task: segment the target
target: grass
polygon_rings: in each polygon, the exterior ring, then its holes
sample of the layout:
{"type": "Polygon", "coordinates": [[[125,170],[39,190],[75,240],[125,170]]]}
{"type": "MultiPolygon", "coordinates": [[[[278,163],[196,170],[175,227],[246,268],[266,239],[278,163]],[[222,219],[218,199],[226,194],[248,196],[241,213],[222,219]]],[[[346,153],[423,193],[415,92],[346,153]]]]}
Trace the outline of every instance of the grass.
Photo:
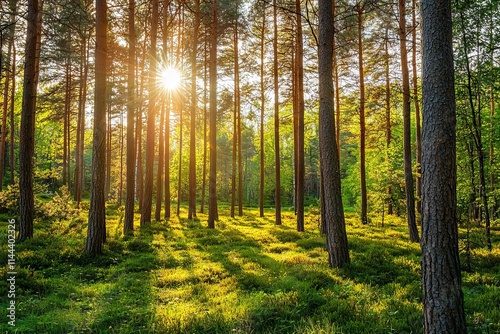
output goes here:
{"type": "MultiPolygon", "coordinates": [[[[372,225],[362,227],[353,213],[347,213],[347,226],[352,264],[343,269],[328,268],[324,239],[318,232],[317,210],[311,209],[306,217],[306,233],[296,232],[293,212],[283,212],[283,226],[274,226],[272,212],[259,219],[257,210],[245,209],[246,216],[230,219],[226,207],[220,210],[221,219],[214,230],[206,228],[206,216],[200,213],[197,220],[186,220],[186,211],[168,221],[156,222],[145,228],[137,228],[133,236],[122,236],[123,209],[110,207],[107,225],[108,237],[103,257],[91,258],[83,253],[86,231],[85,213],[69,220],[36,222],[34,239],[16,245],[17,268],[16,287],[17,317],[15,330],[19,333],[422,333],[422,325],[419,245],[408,243],[406,224],[398,217],[386,217],[384,228],[374,220],[372,225]]],[[[500,235],[498,226],[493,227],[494,251],[490,253],[476,246],[472,253],[472,271],[463,273],[463,286],[469,333],[500,333],[500,235]]],[[[6,240],[6,217],[2,216],[1,240],[6,240]]],[[[1,331],[13,332],[2,314],[1,331]]],[[[6,243],[2,243],[1,262],[7,264],[6,243]]],[[[478,228],[471,231],[478,241],[483,231],[478,228]]],[[[7,296],[7,285],[1,284],[0,295],[7,296]]],[[[8,301],[1,297],[0,308],[6,310],[8,301]]],[[[7,267],[3,266],[0,273],[5,283],[7,267]]]]}

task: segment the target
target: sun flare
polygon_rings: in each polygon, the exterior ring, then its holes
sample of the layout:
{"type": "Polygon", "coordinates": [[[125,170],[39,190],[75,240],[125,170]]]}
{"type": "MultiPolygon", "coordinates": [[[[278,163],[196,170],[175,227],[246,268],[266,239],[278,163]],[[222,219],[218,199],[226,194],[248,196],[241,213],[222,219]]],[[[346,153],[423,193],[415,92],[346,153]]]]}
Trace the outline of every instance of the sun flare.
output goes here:
{"type": "Polygon", "coordinates": [[[182,80],[182,76],[180,72],[176,69],[172,67],[166,67],[161,70],[160,75],[160,83],[163,87],[165,89],[170,91],[178,89],[180,85],[182,80]]]}

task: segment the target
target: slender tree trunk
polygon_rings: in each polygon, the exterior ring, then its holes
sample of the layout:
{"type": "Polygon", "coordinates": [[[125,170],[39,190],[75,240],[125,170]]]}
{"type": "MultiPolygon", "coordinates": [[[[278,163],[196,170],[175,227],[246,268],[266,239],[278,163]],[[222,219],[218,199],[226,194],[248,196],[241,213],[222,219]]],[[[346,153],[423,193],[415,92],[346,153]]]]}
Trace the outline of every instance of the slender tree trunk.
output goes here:
{"type": "Polygon", "coordinates": [[[96,0],[96,41],[95,64],[95,85],[94,108],[94,124],[93,145],[92,170],[91,195],[87,237],[85,251],[93,256],[102,253],[102,245],[106,239],[105,221],[106,217],[105,206],[105,176],[103,172],[106,167],[105,151],[106,147],[106,113],[107,91],[107,7],[106,0],[96,0]]]}
{"type": "Polygon", "coordinates": [[[159,133],[159,143],[158,162],[156,180],[156,196],[155,215],[155,219],[158,223],[161,219],[161,213],[163,188],[163,178],[162,180],[163,172],[163,167],[165,160],[164,156],[165,152],[164,145],[165,144],[164,139],[164,132],[165,112],[165,108],[161,108],[160,114],[159,133]]]}
{"type": "MultiPolygon", "coordinates": [[[[165,192],[164,207],[165,209],[164,216],[167,221],[170,217],[171,205],[170,180],[170,115],[171,107],[170,96],[170,92],[166,92],[164,101],[162,106],[165,110],[165,121],[164,125],[165,141],[164,147],[165,151],[164,153],[165,177],[164,184],[165,192]]],[[[168,44],[167,26],[168,14],[168,8],[171,0],[164,0],[163,21],[163,48],[166,53],[169,49],[168,44]]]]}
{"type": "Polygon", "coordinates": [[[237,125],[238,147],[238,211],[238,215],[241,216],[243,215],[243,182],[242,175],[243,177],[242,154],[242,134],[241,103],[240,80],[240,75],[238,53],[239,53],[238,48],[239,39],[238,34],[238,25],[236,25],[236,50],[235,73],[236,77],[235,84],[235,89],[236,93],[235,100],[235,105],[237,109],[237,125]]]}
{"type": "MultiPolygon", "coordinates": [[[[495,100],[494,91],[491,87],[490,94],[490,153],[489,161],[490,173],[490,191],[494,193],[496,186],[495,171],[495,160],[494,139],[494,134],[495,124],[494,120],[495,116],[495,100]]],[[[495,197],[492,202],[490,207],[491,213],[491,219],[495,219],[496,206],[496,202],[495,197]]]]}
{"type": "MultiPolygon", "coordinates": [[[[144,88],[145,82],[144,78],[145,56],[143,56],[141,62],[140,70],[137,71],[141,73],[136,76],[141,78],[140,79],[137,91],[137,95],[140,96],[138,108],[137,109],[138,111],[136,119],[136,156],[137,154],[136,189],[137,197],[139,204],[139,211],[142,213],[144,190],[144,181],[143,162],[143,150],[142,146],[143,140],[143,119],[142,115],[143,109],[143,104],[144,88]]],[[[142,48],[142,55],[146,55],[146,38],[142,48]]]]}
{"type": "Polygon", "coordinates": [[[126,139],[127,143],[126,160],[127,167],[126,184],[126,196],[125,209],[124,234],[130,233],[134,229],[135,187],[135,140],[134,136],[135,108],[135,77],[136,49],[135,22],[135,0],[129,0],[128,5],[128,27],[129,41],[127,72],[127,130],[126,139]]]}
{"type": "Polygon", "coordinates": [[[413,185],[413,179],[411,155],[411,119],[410,96],[410,89],[406,40],[406,11],[405,0],[399,0],[399,33],[401,60],[402,72],[403,96],[403,113],[404,123],[403,127],[404,157],[405,183],[406,203],[407,219],[409,231],[410,241],[415,242],[419,242],[418,230],[416,225],[414,192],[413,185]]]}
{"type": "Polygon", "coordinates": [[[236,173],[237,147],[238,141],[237,128],[237,113],[238,115],[237,97],[236,84],[238,75],[236,71],[237,70],[238,56],[238,49],[237,42],[238,44],[237,33],[237,20],[236,18],[234,29],[234,47],[233,51],[234,59],[234,81],[235,85],[234,98],[233,123],[232,158],[231,188],[230,218],[234,218],[235,214],[236,192],[236,173]]]}
{"type": "Polygon", "coordinates": [[[196,135],[196,113],[198,101],[196,82],[197,76],[197,65],[198,43],[198,39],[200,20],[200,0],[195,0],[193,31],[193,39],[191,61],[191,97],[190,130],[190,153],[189,176],[189,202],[188,219],[191,219],[196,216],[196,145],[195,141],[196,135]]]}
{"type": "Polygon", "coordinates": [[[297,99],[298,129],[298,139],[297,156],[298,160],[297,167],[297,199],[296,203],[297,207],[297,231],[304,232],[304,192],[305,170],[304,154],[305,144],[304,137],[305,133],[304,126],[304,86],[303,79],[304,75],[303,64],[303,43],[301,9],[300,0],[296,0],[295,3],[297,27],[296,37],[297,41],[296,50],[296,58],[297,90],[297,99]]]}
{"type": "MultiPolygon", "coordinates": [[[[387,151],[389,151],[391,142],[391,135],[392,137],[391,128],[391,106],[390,101],[391,97],[390,86],[390,68],[389,45],[388,28],[386,28],[385,37],[385,77],[386,81],[385,92],[386,124],[386,143],[387,151]]],[[[390,183],[387,189],[388,203],[388,208],[387,212],[390,216],[393,214],[392,191],[392,186],[390,183]]],[[[392,175],[392,169],[390,165],[389,156],[389,152],[387,152],[386,157],[388,164],[388,168],[389,176],[392,175]]]]}
{"type": "Polygon", "coordinates": [[[319,39],[318,52],[319,64],[318,68],[319,76],[319,90],[320,108],[319,115],[321,171],[323,188],[323,193],[322,197],[326,232],[326,240],[330,266],[341,268],[350,262],[341,193],[340,166],[338,155],[338,148],[336,144],[334,110],[332,73],[333,69],[333,41],[334,29],[331,0],[319,0],[319,39]]]}
{"type": "Polygon", "coordinates": [[[20,148],[19,155],[20,163],[19,172],[20,204],[19,231],[18,238],[22,241],[33,236],[34,205],[33,182],[33,166],[34,144],[35,118],[38,76],[39,51],[38,36],[41,32],[41,14],[43,1],[33,0],[28,0],[28,15],[27,20],[28,24],[26,37],[24,77],[20,135],[20,148]]]}
{"type": "Polygon", "coordinates": [[[261,99],[260,122],[260,181],[259,204],[259,213],[260,217],[264,217],[264,198],[265,176],[264,137],[264,127],[265,105],[265,94],[264,71],[265,48],[266,16],[266,11],[264,6],[263,10],[261,31],[260,40],[260,87],[261,99]]]}
{"type": "Polygon", "coordinates": [[[158,0],[153,0],[152,5],[151,32],[151,39],[150,54],[151,60],[149,72],[149,96],[148,107],[147,128],[146,151],[146,171],[145,186],[144,191],[140,224],[143,225],[149,224],[151,221],[153,185],[155,142],[156,96],[156,70],[157,66],[156,55],[157,32],[158,20],[158,0]]]}
{"type": "Polygon", "coordinates": [[[178,175],[177,196],[177,204],[176,213],[178,217],[180,214],[181,193],[182,181],[182,159],[183,137],[183,110],[182,106],[179,105],[179,154],[178,175]]]}
{"type": "Polygon", "coordinates": [[[368,224],[367,211],[367,195],[366,182],[365,149],[366,132],[365,123],[365,88],[364,77],[363,54],[363,9],[361,4],[357,4],[358,28],[358,63],[359,69],[360,91],[360,166],[361,200],[361,218],[362,224],[368,224]]]}
{"type": "Polygon", "coordinates": [[[340,102],[340,98],[339,75],[339,69],[337,57],[337,42],[335,22],[336,10],[336,0],[332,0],[332,13],[334,21],[334,27],[333,44],[332,49],[333,47],[333,68],[334,84],[335,92],[334,96],[335,100],[336,122],[336,143],[338,148],[339,162],[340,160],[340,150],[341,146],[340,141],[340,119],[341,115],[340,102]]]}
{"type": "Polygon", "coordinates": [[[273,31],[274,35],[273,40],[273,73],[274,95],[274,114],[275,156],[275,225],[281,225],[281,188],[280,151],[279,128],[279,88],[278,83],[279,79],[278,74],[278,53],[277,42],[278,38],[277,17],[277,7],[276,0],[273,0],[273,31]]]}
{"type": "Polygon", "coordinates": [[[421,134],[420,102],[418,92],[418,83],[417,60],[417,39],[416,0],[412,0],[412,61],[413,83],[413,95],[415,111],[416,133],[416,161],[417,165],[416,170],[416,181],[415,185],[416,191],[416,202],[417,220],[421,225],[421,159],[422,155],[421,134]]]}
{"type": "Polygon", "coordinates": [[[218,0],[212,0],[211,5],[212,12],[210,44],[210,64],[209,68],[210,76],[210,136],[209,140],[210,150],[210,169],[209,192],[209,204],[208,227],[211,228],[215,228],[215,220],[218,220],[217,196],[216,187],[216,174],[217,168],[216,145],[217,99],[217,51],[218,29],[218,0]]]}
{"type": "Polygon", "coordinates": [[[422,154],[422,266],[424,321],[424,333],[466,333],[466,326],[463,299],[461,288],[461,275],[458,248],[458,238],[456,210],[456,122],[454,86],[451,4],[449,0],[422,0],[423,67],[422,88],[423,114],[422,154]]]}
{"type": "MultiPolygon", "coordinates": [[[[107,129],[106,152],[106,176],[105,197],[107,201],[110,195],[111,187],[111,167],[112,135],[112,117],[111,98],[109,90],[107,95],[108,100],[107,109],[107,129]]],[[[110,74],[112,78],[112,70],[110,74]]],[[[112,87],[112,82],[111,85],[112,87]]]]}
{"type": "Polygon", "coordinates": [[[207,108],[207,101],[208,103],[207,96],[207,48],[208,42],[205,36],[204,47],[204,60],[203,64],[204,68],[203,85],[203,155],[202,178],[202,191],[201,200],[200,213],[204,213],[205,200],[206,184],[206,177],[207,155],[207,121],[208,117],[207,108]]]}
{"type": "Polygon", "coordinates": [[[124,127],[123,112],[120,112],[120,179],[119,183],[118,200],[118,206],[121,206],[122,201],[123,189],[123,166],[124,146],[124,127]]]}
{"type": "MultiPolygon", "coordinates": [[[[12,85],[11,92],[10,115],[10,173],[10,181],[13,186],[15,183],[15,116],[14,118],[15,109],[16,81],[15,83],[16,73],[16,66],[12,66],[12,85]]],[[[12,63],[16,65],[16,48],[13,44],[13,58],[12,63]]],[[[17,1],[12,1],[15,3],[17,1]]]]}
{"type": "Polygon", "coordinates": [[[6,58],[7,64],[5,72],[6,72],[4,83],[3,106],[1,130],[0,131],[0,192],[3,188],[3,182],[5,174],[6,141],[7,135],[7,119],[9,103],[9,86],[12,76],[12,68],[15,67],[15,63],[12,63],[11,60],[13,45],[13,34],[10,34],[7,57],[6,58]]]}

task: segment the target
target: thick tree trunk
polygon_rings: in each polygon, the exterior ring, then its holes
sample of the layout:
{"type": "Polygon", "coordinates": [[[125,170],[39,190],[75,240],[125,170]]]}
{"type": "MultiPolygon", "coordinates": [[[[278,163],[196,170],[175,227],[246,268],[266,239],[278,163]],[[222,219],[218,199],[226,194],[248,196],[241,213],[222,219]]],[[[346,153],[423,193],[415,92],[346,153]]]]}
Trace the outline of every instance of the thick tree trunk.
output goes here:
{"type": "Polygon", "coordinates": [[[135,110],[135,77],[136,49],[135,22],[135,0],[129,0],[128,5],[128,27],[129,41],[127,72],[127,129],[126,140],[127,144],[126,159],[127,168],[126,175],[126,196],[125,209],[124,234],[130,233],[134,229],[135,187],[135,140],[134,136],[135,110]]]}
{"type": "Polygon", "coordinates": [[[296,200],[297,220],[297,231],[302,232],[304,231],[304,193],[305,171],[304,154],[305,144],[304,137],[305,133],[304,126],[304,83],[303,54],[303,44],[301,10],[300,0],[296,0],[295,5],[297,25],[296,40],[297,40],[296,51],[296,76],[297,105],[298,140],[297,151],[297,196],[296,200]]]}
{"type": "Polygon", "coordinates": [[[279,120],[279,92],[278,79],[279,81],[278,72],[278,54],[277,41],[278,37],[277,18],[277,7],[276,0],[273,0],[273,30],[274,34],[273,41],[273,73],[274,95],[274,126],[275,144],[274,142],[275,150],[275,225],[281,225],[281,176],[280,163],[281,165],[280,152],[279,127],[280,118],[279,120]]]}
{"type": "Polygon", "coordinates": [[[209,138],[210,152],[210,168],[209,191],[209,203],[208,226],[210,228],[215,228],[215,221],[218,220],[217,196],[216,187],[217,160],[216,151],[216,144],[217,101],[217,52],[218,30],[218,0],[212,0],[212,14],[210,42],[210,63],[209,68],[210,84],[210,134],[209,138]]]}
{"type": "Polygon", "coordinates": [[[91,195],[87,237],[85,251],[93,256],[102,253],[102,245],[106,238],[105,221],[106,217],[105,206],[105,176],[106,162],[105,158],[106,140],[106,113],[107,91],[107,14],[107,5],[106,0],[96,0],[96,41],[95,64],[95,83],[94,106],[94,126],[93,143],[92,172],[91,195]]]}
{"type": "Polygon", "coordinates": [[[466,326],[461,281],[456,210],[456,121],[454,87],[451,5],[449,0],[422,0],[423,65],[422,96],[423,105],[422,160],[422,272],[424,299],[424,333],[466,333],[466,326]]]}
{"type": "Polygon", "coordinates": [[[318,48],[319,62],[318,70],[319,74],[319,89],[320,109],[319,113],[321,172],[323,184],[322,209],[324,214],[327,248],[329,255],[329,264],[333,267],[342,267],[350,262],[341,193],[340,168],[338,157],[338,148],[336,144],[334,111],[332,71],[333,67],[333,37],[334,33],[333,26],[332,1],[328,0],[319,0],[319,44],[318,48]]]}
{"type": "Polygon", "coordinates": [[[189,175],[189,198],[188,219],[191,219],[196,216],[196,148],[195,144],[196,132],[196,114],[198,98],[196,86],[197,70],[198,36],[199,32],[200,18],[199,14],[200,12],[200,1],[196,0],[195,3],[193,30],[193,39],[191,61],[191,91],[190,136],[190,152],[189,175]]]}
{"type": "Polygon", "coordinates": [[[156,52],[158,17],[158,0],[153,0],[152,5],[151,30],[151,37],[150,54],[151,60],[149,72],[149,93],[146,142],[146,173],[141,216],[141,226],[151,223],[153,187],[155,144],[155,131],[156,109],[156,79],[157,75],[156,71],[157,67],[156,52]]]}
{"type": "Polygon", "coordinates": [[[20,163],[19,172],[20,204],[19,231],[18,238],[22,241],[33,236],[34,205],[33,182],[33,166],[34,144],[35,118],[36,102],[39,64],[39,47],[38,42],[41,31],[41,14],[43,1],[33,0],[28,0],[28,15],[27,20],[28,24],[26,38],[23,93],[21,117],[20,138],[20,148],[19,155],[20,163]]]}
{"type": "Polygon", "coordinates": [[[410,241],[415,242],[419,242],[418,229],[417,231],[415,212],[415,204],[413,184],[412,162],[411,155],[411,119],[410,96],[410,89],[406,40],[406,11],[405,0],[399,0],[399,34],[402,72],[403,98],[403,115],[404,123],[403,128],[404,158],[405,186],[407,220],[409,231],[410,241]]]}
{"type": "Polygon", "coordinates": [[[359,110],[360,114],[360,177],[361,199],[361,220],[362,224],[368,224],[367,211],[367,192],[366,183],[365,142],[366,138],[365,115],[365,89],[364,76],[363,53],[363,8],[361,4],[357,4],[358,28],[358,56],[360,96],[360,106],[359,110]]]}

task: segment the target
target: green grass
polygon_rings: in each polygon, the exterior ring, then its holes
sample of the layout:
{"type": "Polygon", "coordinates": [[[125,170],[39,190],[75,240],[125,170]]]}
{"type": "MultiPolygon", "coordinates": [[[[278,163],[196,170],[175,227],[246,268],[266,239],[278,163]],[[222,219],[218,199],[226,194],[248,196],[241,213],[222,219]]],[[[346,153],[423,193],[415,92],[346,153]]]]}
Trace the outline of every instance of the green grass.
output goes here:
{"type": "MultiPolygon", "coordinates": [[[[85,213],[68,221],[36,222],[34,239],[16,245],[18,272],[16,280],[17,310],[16,333],[422,333],[422,325],[419,245],[408,243],[406,224],[398,217],[386,217],[384,228],[375,218],[370,226],[361,226],[354,213],[347,213],[347,225],[352,264],[343,269],[328,268],[324,237],[318,234],[317,209],[306,216],[306,233],[296,232],[293,212],[283,212],[283,226],[274,226],[272,212],[260,219],[256,210],[246,208],[244,217],[229,218],[227,208],[221,208],[220,218],[215,230],[206,229],[206,215],[198,214],[198,220],[187,221],[185,211],[168,221],[154,222],[151,226],[136,229],[133,236],[122,236],[123,209],[110,207],[107,225],[108,237],[103,256],[92,259],[83,253],[86,231],[85,213]]],[[[476,245],[472,253],[472,270],[462,274],[469,333],[494,333],[500,331],[500,237],[498,226],[493,227],[494,251],[490,253],[476,245]]],[[[7,286],[3,282],[0,286],[0,309],[7,310],[7,286]]],[[[3,310],[0,331],[14,332],[8,325],[3,310]]],[[[2,216],[1,240],[6,240],[6,217],[2,216]]],[[[0,261],[7,264],[6,245],[3,241],[0,261]]],[[[472,231],[475,240],[481,240],[482,230],[478,228],[472,231]]],[[[7,268],[4,264],[0,273],[5,283],[7,268]]]]}

